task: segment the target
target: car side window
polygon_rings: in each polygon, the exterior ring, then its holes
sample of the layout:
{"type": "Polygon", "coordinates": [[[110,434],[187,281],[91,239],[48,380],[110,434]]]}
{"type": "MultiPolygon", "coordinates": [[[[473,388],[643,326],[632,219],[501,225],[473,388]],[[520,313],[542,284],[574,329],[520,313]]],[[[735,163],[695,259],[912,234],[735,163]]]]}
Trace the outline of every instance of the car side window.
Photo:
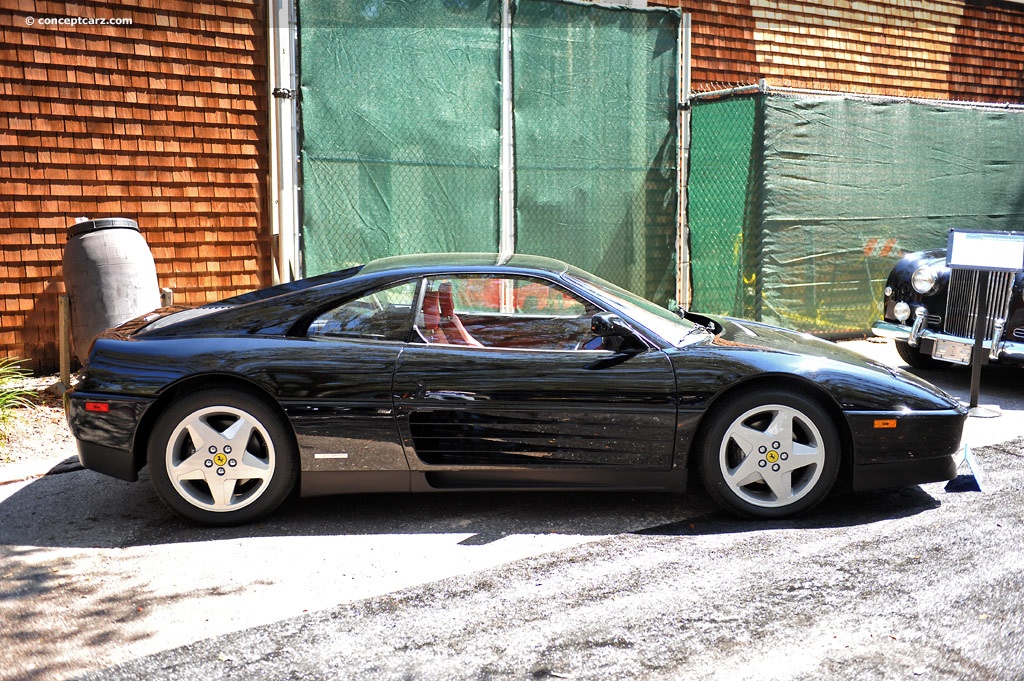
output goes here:
{"type": "Polygon", "coordinates": [[[420,339],[429,344],[438,344],[517,349],[570,350],[589,349],[591,318],[599,309],[561,286],[541,279],[490,275],[432,277],[426,281],[415,327],[420,339]]]}
{"type": "Polygon", "coordinates": [[[398,341],[408,341],[412,316],[413,300],[416,293],[417,281],[410,281],[371,293],[344,303],[319,315],[309,326],[308,337],[341,338],[357,338],[398,341]]]}

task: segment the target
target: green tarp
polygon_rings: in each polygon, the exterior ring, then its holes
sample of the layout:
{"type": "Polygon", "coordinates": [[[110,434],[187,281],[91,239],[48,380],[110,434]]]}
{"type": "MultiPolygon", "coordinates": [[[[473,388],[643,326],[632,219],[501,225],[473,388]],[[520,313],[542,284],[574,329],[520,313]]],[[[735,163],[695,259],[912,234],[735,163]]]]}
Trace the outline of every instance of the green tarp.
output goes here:
{"type": "Polygon", "coordinates": [[[726,116],[736,100],[706,103],[695,108],[693,158],[715,156],[713,136],[706,131],[698,138],[698,112],[702,126],[713,126],[717,110],[719,123],[733,122],[735,140],[753,139],[750,150],[737,141],[726,154],[750,171],[747,188],[738,187],[741,170],[691,187],[691,207],[709,202],[709,196],[695,197],[696,191],[729,195],[729,213],[719,220],[710,212],[690,213],[690,229],[703,254],[714,260],[715,243],[720,256],[705,268],[718,268],[713,278],[695,275],[696,298],[729,313],[752,309],[741,300],[748,291],[757,297],[759,319],[825,335],[865,333],[880,314],[881,290],[890,269],[903,252],[944,247],[949,228],[1004,230],[1024,228],[1024,116],[1021,112],[939,106],[913,102],[831,97],[759,97],[763,103],[754,119],[726,116]],[[741,257],[724,245],[740,231],[741,257]],[[748,207],[739,226],[741,203],[748,207]]]}
{"type": "MultiPolygon", "coordinates": [[[[358,2],[301,0],[299,13],[300,39],[302,214],[305,273],[310,275],[392,254],[437,251],[496,251],[499,243],[501,67],[501,3],[494,1],[415,0],[358,2]]],[[[676,183],[676,92],[678,13],[663,10],[641,11],[535,0],[523,0],[513,6],[512,27],[516,250],[562,258],[667,304],[675,289],[676,183]]]]}
{"type": "Polygon", "coordinates": [[[677,185],[676,111],[677,31],[679,17],[673,13],[620,10],[552,2],[524,2],[518,7],[513,24],[516,152],[517,250],[556,257],[593,271],[666,305],[675,293],[675,256],[677,185]]]}
{"type": "Polygon", "coordinates": [[[500,85],[500,5],[498,0],[460,3],[441,0],[394,0],[370,2],[339,2],[335,0],[303,0],[300,4],[300,67],[301,75],[303,240],[306,275],[314,275],[386,255],[442,251],[496,251],[498,224],[500,85]]]}

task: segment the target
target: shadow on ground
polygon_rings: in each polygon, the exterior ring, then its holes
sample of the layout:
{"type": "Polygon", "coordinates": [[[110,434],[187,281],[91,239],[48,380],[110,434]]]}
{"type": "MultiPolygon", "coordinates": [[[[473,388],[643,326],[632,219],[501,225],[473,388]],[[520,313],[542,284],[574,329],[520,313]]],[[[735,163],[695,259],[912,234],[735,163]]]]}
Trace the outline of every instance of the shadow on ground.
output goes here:
{"type": "Polygon", "coordinates": [[[681,534],[733,533],[777,528],[843,527],[920,513],[937,507],[940,503],[916,486],[855,494],[835,494],[811,512],[794,519],[768,522],[738,519],[719,509],[700,488],[689,494],[601,492],[521,492],[437,494],[367,494],[291,500],[265,522],[233,528],[206,528],[182,520],[158,501],[144,471],[139,483],[128,483],[83,470],[73,470],[36,479],[0,503],[0,545],[69,548],[123,548],[167,544],[278,536],[356,536],[394,534],[471,534],[462,545],[482,545],[510,535],[551,534],[602,536],[629,533],[654,534],[681,534]]]}

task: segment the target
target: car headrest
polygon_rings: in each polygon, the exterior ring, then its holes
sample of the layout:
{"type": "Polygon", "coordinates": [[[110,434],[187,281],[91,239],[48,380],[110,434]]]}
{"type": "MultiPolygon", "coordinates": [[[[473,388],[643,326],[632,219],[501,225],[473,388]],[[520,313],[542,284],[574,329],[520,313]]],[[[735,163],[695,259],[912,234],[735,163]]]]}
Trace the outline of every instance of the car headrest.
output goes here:
{"type": "Polygon", "coordinates": [[[454,304],[453,299],[452,286],[450,282],[445,282],[440,285],[437,293],[441,317],[451,318],[454,314],[454,304]]]}
{"type": "Polygon", "coordinates": [[[438,292],[425,291],[422,308],[423,318],[423,328],[429,330],[433,330],[438,328],[440,319],[439,296],[438,292]]]}

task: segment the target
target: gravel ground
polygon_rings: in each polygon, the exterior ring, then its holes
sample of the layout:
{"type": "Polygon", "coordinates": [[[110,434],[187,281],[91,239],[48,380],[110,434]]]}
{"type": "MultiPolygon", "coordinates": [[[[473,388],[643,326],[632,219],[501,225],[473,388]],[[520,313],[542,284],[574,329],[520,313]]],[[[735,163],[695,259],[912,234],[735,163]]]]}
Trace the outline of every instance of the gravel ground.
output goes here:
{"type": "Polygon", "coordinates": [[[52,460],[60,460],[76,455],[76,447],[65,418],[61,398],[52,387],[59,382],[59,376],[42,376],[19,379],[11,384],[32,391],[29,398],[33,406],[29,408],[15,409],[6,429],[6,441],[0,439],[0,471],[7,465],[29,465],[43,464],[52,460]]]}
{"type": "MultiPolygon", "coordinates": [[[[368,495],[302,500],[258,526],[213,530],[186,525],[156,500],[148,485],[127,483],[79,469],[52,376],[31,379],[25,386],[40,393],[31,408],[18,411],[0,451],[0,620],[12,626],[0,628],[0,679],[237,679],[664,678],[800,680],[833,678],[977,680],[1024,679],[1024,609],[1020,604],[1024,558],[1024,439],[1003,438],[989,447],[970,441],[986,478],[986,494],[947,492],[941,483],[835,497],[807,517],[765,525],[733,520],[700,495],[368,495]]],[[[1020,429],[1020,410],[1016,405],[995,422],[973,419],[980,430],[1020,429]]],[[[1004,390],[993,375],[985,387],[988,396],[1019,393],[1019,374],[1009,374],[1004,390]]]]}
{"type": "MultiPolygon", "coordinates": [[[[1019,596],[1024,584],[1024,474],[1023,439],[976,452],[987,474],[989,493],[947,493],[941,483],[831,498],[812,514],[774,523],[740,521],[685,499],[662,507],[679,513],[676,520],[644,527],[641,518],[625,513],[627,529],[551,552],[369,598],[359,599],[214,638],[201,625],[192,644],[89,672],[82,678],[92,681],[176,680],[313,681],[341,678],[431,681],[435,679],[701,679],[705,681],[805,681],[821,679],[999,681],[1024,679],[1024,613],[1019,596]]],[[[573,510],[536,495],[534,508],[517,516],[556,519],[571,533],[584,525],[573,510]]],[[[335,579],[345,579],[351,566],[342,552],[333,566],[335,579]]],[[[475,516],[487,512],[488,502],[479,497],[463,510],[475,516]]],[[[355,540],[351,528],[334,530],[339,540],[355,540]]],[[[306,565],[293,560],[289,569],[300,577],[306,565]]],[[[518,538],[509,522],[508,533],[492,545],[518,538]]],[[[590,497],[595,508],[618,497],[590,497]]],[[[229,568],[223,560],[203,564],[229,568]]]]}

